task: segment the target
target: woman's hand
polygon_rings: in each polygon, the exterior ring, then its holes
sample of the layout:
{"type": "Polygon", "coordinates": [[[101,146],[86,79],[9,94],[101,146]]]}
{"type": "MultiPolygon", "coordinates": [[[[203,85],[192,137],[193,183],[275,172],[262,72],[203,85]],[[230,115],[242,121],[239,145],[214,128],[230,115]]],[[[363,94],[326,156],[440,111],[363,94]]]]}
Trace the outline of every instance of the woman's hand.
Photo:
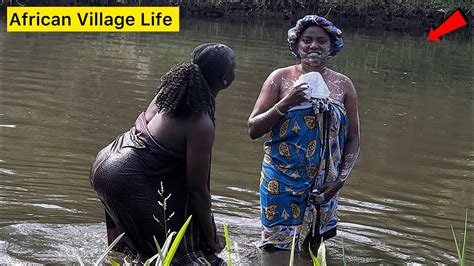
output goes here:
{"type": "Polygon", "coordinates": [[[277,107],[280,111],[285,112],[286,112],[293,106],[295,106],[306,100],[305,95],[306,97],[306,89],[308,89],[308,84],[306,83],[302,83],[290,88],[289,92],[281,101],[277,103],[277,107]]]}
{"type": "Polygon", "coordinates": [[[251,139],[256,139],[262,136],[266,133],[270,131],[272,127],[276,125],[281,118],[283,113],[285,113],[293,106],[297,105],[305,100],[305,91],[307,87],[307,84],[303,83],[290,88],[286,95],[281,100],[280,98],[283,86],[282,81],[286,80],[291,77],[292,73],[290,68],[285,68],[276,70],[267,78],[262,87],[259,97],[258,97],[253,110],[248,120],[248,132],[251,139]]]}
{"type": "Polygon", "coordinates": [[[325,195],[324,196],[324,202],[328,202],[330,199],[334,197],[339,190],[344,184],[344,183],[341,179],[337,178],[334,182],[328,182],[324,184],[321,188],[321,194],[325,195]]]}

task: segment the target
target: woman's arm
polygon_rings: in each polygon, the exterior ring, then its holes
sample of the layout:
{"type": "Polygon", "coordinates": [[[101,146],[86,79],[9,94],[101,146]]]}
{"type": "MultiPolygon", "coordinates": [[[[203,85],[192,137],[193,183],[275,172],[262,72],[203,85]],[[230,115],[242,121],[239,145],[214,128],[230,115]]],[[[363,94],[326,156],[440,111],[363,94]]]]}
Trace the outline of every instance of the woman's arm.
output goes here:
{"type": "Polygon", "coordinates": [[[186,144],[187,184],[187,190],[189,194],[189,200],[193,219],[199,226],[203,235],[206,237],[206,241],[216,252],[220,252],[223,247],[222,243],[217,243],[217,239],[215,232],[214,223],[211,214],[211,196],[208,185],[208,181],[211,164],[211,155],[214,139],[215,129],[213,124],[208,115],[203,115],[191,123],[187,128],[188,133],[186,135],[187,140],[186,144]]]}
{"type": "Polygon", "coordinates": [[[358,103],[356,91],[352,82],[347,78],[344,84],[346,93],[344,103],[349,121],[349,125],[347,138],[345,148],[344,148],[341,160],[341,169],[338,177],[336,181],[327,183],[321,188],[321,192],[324,193],[324,199],[326,201],[332,198],[344,184],[356,162],[359,154],[359,143],[360,135],[359,124],[358,103]]]}
{"type": "Polygon", "coordinates": [[[266,133],[270,131],[273,126],[277,123],[283,114],[287,112],[290,107],[299,103],[305,100],[305,94],[306,84],[301,84],[295,87],[292,87],[287,95],[283,99],[279,100],[280,90],[283,71],[281,70],[276,70],[269,76],[263,85],[259,96],[256,102],[253,110],[248,120],[248,132],[251,139],[256,139],[262,136],[266,133]]]}
{"type": "Polygon", "coordinates": [[[344,148],[342,157],[341,162],[342,167],[338,178],[343,182],[345,182],[356,162],[358,158],[360,149],[360,129],[358,108],[358,104],[357,93],[352,82],[348,78],[347,83],[347,91],[346,96],[344,102],[346,109],[349,122],[349,126],[347,139],[345,148],[344,148]]]}

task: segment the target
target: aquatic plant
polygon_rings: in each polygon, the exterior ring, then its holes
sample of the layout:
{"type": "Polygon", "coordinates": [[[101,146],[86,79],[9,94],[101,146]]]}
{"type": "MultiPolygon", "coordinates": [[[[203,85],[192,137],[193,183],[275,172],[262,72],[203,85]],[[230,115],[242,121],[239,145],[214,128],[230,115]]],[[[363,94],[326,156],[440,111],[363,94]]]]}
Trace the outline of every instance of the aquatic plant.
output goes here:
{"type": "Polygon", "coordinates": [[[309,252],[314,266],[325,266],[327,265],[326,258],[326,248],[323,240],[321,243],[318,249],[317,253],[317,257],[315,256],[314,255],[312,251],[311,246],[309,246],[309,252]]]}
{"type": "Polygon", "coordinates": [[[292,242],[290,257],[290,259],[289,266],[293,266],[294,264],[294,258],[295,242],[296,236],[296,232],[295,230],[292,242]]]}
{"type": "Polygon", "coordinates": [[[342,248],[343,264],[345,266],[347,265],[347,262],[345,256],[344,240],[342,236],[341,235],[342,248]]]}
{"type": "MultiPolygon", "coordinates": [[[[98,265],[102,263],[102,262],[107,256],[109,252],[120,240],[125,234],[126,233],[123,233],[117,237],[106,249],[99,257],[93,265],[98,265]]],[[[78,256],[76,256],[80,265],[83,266],[85,265],[81,258],[78,256]]]]}
{"type": "Polygon", "coordinates": [[[228,226],[225,222],[224,225],[224,229],[226,244],[226,246],[228,257],[227,265],[232,266],[231,250],[230,245],[230,239],[229,235],[228,226]]]}
{"type": "Polygon", "coordinates": [[[459,238],[459,243],[458,241],[453,227],[451,224],[451,229],[453,236],[457,252],[459,262],[457,263],[461,266],[464,266],[466,257],[465,258],[466,252],[467,245],[466,247],[467,239],[467,234],[468,216],[468,212],[466,208],[465,224],[464,225],[464,233],[463,242],[461,246],[461,238],[459,238]]]}
{"type": "MultiPolygon", "coordinates": [[[[153,237],[158,251],[155,255],[148,259],[144,264],[144,266],[149,266],[155,261],[154,265],[159,266],[169,266],[176,252],[181,241],[190,222],[192,218],[191,214],[181,228],[178,233],[172,232],[168,235],[162,249],[160,246],[155,237],[153,237]],[[173,241],[173,238],[176,234],[176,237],[173,241]]],[[[126,233],[123,233],[117,237],[106,249],[99,257],[93,265],[97,266],[100,265],[107,256],[110,251],[120,240],[126,233]]],[[[85,265],[82,259],[77,255],[77,259],[80,265],[81,266],[85,265]]],[[[114,266],[120,265],[121,264],[112,259],[110,259],[111,264],[114,266]]],[[[131,264],[124,259],[124,264],[127,265],[131,265],[131,264]]]]}
{"type": "Polygon", "coordinates": [[[190,222],[192,217],[192,215],[189,216],[189,217],[183,226],[182,226],[173,242],[169,251],[165,258],[164,264],[162,265],[168,266],[170,265],[172,260],[181,241],[190,222]]]}
{"type": "Polygon", "coordinates": [[[173,212],[169,215],[167,217],[167,202],[172,195],[172,192],[165,196],[165,192],[162,180],[160,183],[160,189],[156,190],[161,198],[161,200],[157,203],[161,206],[162,210],[162,214],[164,223],[163,225],[157,217],[154,214],[153,217],[163,228],[166,236],[170,233],[168,228],[167,230],[167,222],[174,216],[175,212],[173,212]]]}

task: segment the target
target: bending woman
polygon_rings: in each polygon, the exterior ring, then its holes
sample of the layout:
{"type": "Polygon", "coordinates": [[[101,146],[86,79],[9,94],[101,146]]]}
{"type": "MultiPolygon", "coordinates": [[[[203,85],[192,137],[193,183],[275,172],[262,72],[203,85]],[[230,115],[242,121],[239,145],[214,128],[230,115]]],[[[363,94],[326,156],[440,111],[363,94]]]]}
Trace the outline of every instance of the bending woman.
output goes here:
{"type": "Polygon", "coordinates": [[[294,234],[296,234],[296,251],[307,250],[308,244],[317,249],[322,238],[327,239],[336,235],[336,211],[338,203],[338,191],[343,186],[357,159],[359,152],[359,125],[356,90],[348,77],[327,67],[328,60],[342,49],[343,43],[340,30],[324,18],[315,15],[311,15],[298,20],[296,26],[288,31],[288,40],[293,53],[299,61],[299,64],[275,70],[264,83],[248,122],[250,138],[256,139],[270,131],[269,137],[264,144],[264,155],[260,183],[262,238],[259,246],[264,249],[290,249],[294,234]],[[329,97],[315,100],[307,98],[306,93],[309,84],[296,82],[300,76],[311,72],[318,72],[329,89],[329,97]]]}
{"type": "Polygon", "coordinates": [[[222,261],[215,255],[222,250],[224,244],[218,240],[211,208],[210,179],[211,152],[214,139],[215,126],[214,122],[215,98],[219,92],[231,84],[235,76],[235,56],[232,49],[222,44],[205,44],[193,49],[192,62],[176,65],[163,76],[156,96],[149,105],[146,111],[141,113],[130,130],[117,137],[113,142],[99,152],[91,170],[90,180],[93,187],[106,209],[109,244],[122,232],[126,234],[119,248],[121,252],[137,255],[141,262],[158,253],[153,238],[155,236],[162,247],[168,232],[178,231],[189,216],[194,215],[172,263],[183,265],[197,262],[217,265],[222,261]]]}

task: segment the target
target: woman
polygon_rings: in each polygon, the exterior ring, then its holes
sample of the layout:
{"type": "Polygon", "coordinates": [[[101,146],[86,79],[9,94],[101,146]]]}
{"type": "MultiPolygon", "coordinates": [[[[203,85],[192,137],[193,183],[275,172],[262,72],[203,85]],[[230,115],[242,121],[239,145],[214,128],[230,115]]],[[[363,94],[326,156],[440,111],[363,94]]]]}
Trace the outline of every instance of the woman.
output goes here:
{"type": "Polygon", "coordinates": [[[343,186],[357,159],[359,152],[359,125],[356,90],[349,78],[327,67],[328,60],[339,52],[343,46],[341,31],[326,19],[315,15],[309,15],[299,20],[294,28],[289,30],[288,39],[292,52],[299,60],[299,64],[275,70],[264,83],[248,122],[250,138],[256,139],[270,131],[269,139],[264,143],[264,155],[260,183],[262,238],[259,246],[265,250],[281,249],[286,250],[291,248],[292,238],[296,235],[296,251],[307,250],[308,244],[317,249],[322,238],[327,239],[336,235],[336,210],[338,202],[337,192],[343,186]],[[321,75],[329,90],[329,99],[318,99],[326,104],[324,110],[317,106],[318,102],[313,100],[306,108],[294,108],[308,102],[305,91],[308,87],[307,83],[295,82],[301,75],[315,71],[321,75]]]}
{"type": "Polygon", "coordinates": [[[222,44],[204,44],[194,49],[192,56],[192,63],[185,63],[175,66],[163,76],[156,96],[149,105],[146,111],[140,114],[132,128],[118,137],[98,154],[91,171],[90,180],[93,187],[106,209],[109,244],[122,232],[126,232],[124,239],[119,247],[120,251],[138,255],[138,259],[143,262],[157,253],[154,236],[162,246],[169,232],[179,230],[189,216],[193,217],[173,261],[178,264],[203,263],[208,262],[216,266],[222,261],[215,255],[223,249],[223,242],[218,240],[211,210],[211,201],[209,183],[211,156],[215,127],[214,122],[215,98],[219,92],[231,84],[235,76],[235,56],[232,49],[222,44]]]}

